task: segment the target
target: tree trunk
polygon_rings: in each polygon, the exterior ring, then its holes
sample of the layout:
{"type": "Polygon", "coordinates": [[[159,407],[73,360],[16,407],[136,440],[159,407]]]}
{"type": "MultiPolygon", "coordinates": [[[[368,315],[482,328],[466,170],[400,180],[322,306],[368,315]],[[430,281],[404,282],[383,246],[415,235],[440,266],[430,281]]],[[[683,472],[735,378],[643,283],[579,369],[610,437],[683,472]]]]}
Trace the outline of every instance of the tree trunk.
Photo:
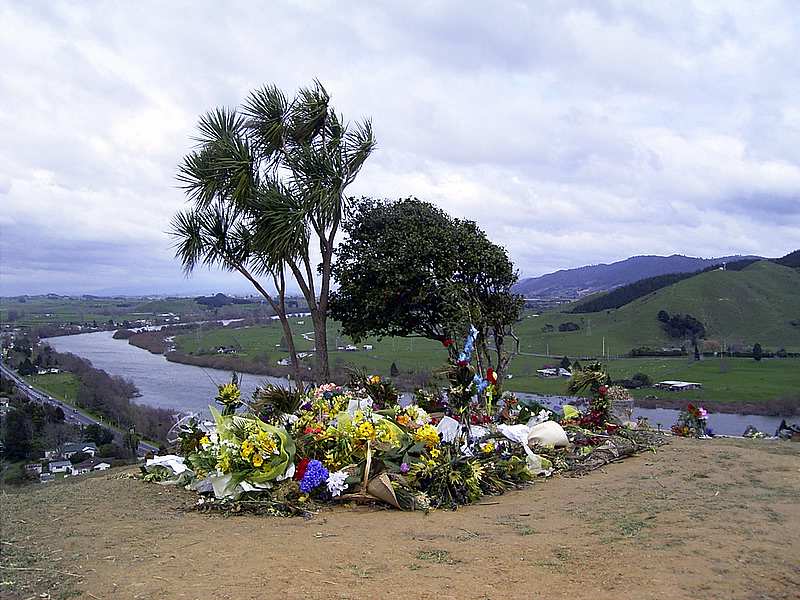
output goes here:
{"type": "Polygon", "coordinates": [[[313,308],[311,311],[314,328],[316,367],[315,379],[317,383],[321,385],[330,382],[330,374],[328,354],[327,333],[327,315],[323,313],[317,308],[313,308]]]}
{"type": "Polygon", "coordinates": [[[304,378],[302,374],[300,365],[295,346],[289,321],[284,310],[278,316],[282,326],[292,367],[293,375],[295,383],[299,390],[304,388],[304,378]]]}

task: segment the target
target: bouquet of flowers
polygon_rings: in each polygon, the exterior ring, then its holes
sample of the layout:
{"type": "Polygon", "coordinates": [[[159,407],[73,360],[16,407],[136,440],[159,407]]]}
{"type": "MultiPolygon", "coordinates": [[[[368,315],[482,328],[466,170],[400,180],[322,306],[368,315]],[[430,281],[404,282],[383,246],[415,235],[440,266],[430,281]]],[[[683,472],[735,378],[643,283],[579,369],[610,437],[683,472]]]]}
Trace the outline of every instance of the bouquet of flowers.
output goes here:
{"type": "Polygon", "coordinates": [[[672,426],[672,431],[674,435],[684,437],[697,437],[695,438],[708,437],[711,435],[711,431],[707,424],[707,411],[702,407],[697,407],[690,403],[685,410],[681,411],[676,424],[672,426]]]}

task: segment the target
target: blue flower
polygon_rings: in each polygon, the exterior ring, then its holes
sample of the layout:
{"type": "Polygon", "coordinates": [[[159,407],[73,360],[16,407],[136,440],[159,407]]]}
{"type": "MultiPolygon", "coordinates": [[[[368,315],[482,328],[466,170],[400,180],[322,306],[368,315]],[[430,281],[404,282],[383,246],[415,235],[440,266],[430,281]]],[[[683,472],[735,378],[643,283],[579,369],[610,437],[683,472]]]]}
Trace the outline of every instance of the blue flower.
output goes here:
{"type": "Polygon", "coordinates": [[[476,374],[473,379],[473,383],[475,384],[478,394],[482,393],[488,386],[489,382],[485,380],[476,374]]]}
{"type": "Polygon", "coordinates": [[[308,465],[299,486],[301,491],[304,493],[309,493],[319,485],[327,480],[329,476],[329,471],[324,467],[320,461],[316,460],[311,460],[308,465]]]}
{"type": "Polygon", "coordinates": [[[467,362],[466,363],[470,362],[473,350],[474,350],[474,345],[478,332],[474,325],[470,325],[470,330],[466,339],[463,351],[459,355],[458,361],[461,363],[467,362]]]}

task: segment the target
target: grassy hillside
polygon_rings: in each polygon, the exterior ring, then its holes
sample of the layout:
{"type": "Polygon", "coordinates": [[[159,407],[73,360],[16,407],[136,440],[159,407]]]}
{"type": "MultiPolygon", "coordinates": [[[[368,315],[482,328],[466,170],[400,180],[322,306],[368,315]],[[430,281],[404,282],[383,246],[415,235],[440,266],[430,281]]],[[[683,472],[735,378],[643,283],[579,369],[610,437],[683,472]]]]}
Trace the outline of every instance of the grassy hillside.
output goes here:
{"type": "Polygon", "coordinates": [[[635,347],[644,345],[658,347],[675,345],[679,341],[666,338],[656,317],[659,310],[693,315],[706,325],[707,338],[729,346],[735,344],[750,348],[757,341],[766,349],[776,350],[782,347],[790,351],[800,351],[800,327],[790,323],[800,321],[800,274],[797,270],[761,260],[741,271],[711,271],[674,284],[617,309],[588,314],[567,314],[555,311],[544,313],[538,317],[528,316],[519,327],[524,351],[574,356],[601,355],[605,336],[606,351],[612,354],[625,354],[635,347]],[[580,331],[558,332],[558,325],[570,321],[579,325],[580,331]],[[546,325],[551,325],[555,331],[543,332],[546,325]]]}

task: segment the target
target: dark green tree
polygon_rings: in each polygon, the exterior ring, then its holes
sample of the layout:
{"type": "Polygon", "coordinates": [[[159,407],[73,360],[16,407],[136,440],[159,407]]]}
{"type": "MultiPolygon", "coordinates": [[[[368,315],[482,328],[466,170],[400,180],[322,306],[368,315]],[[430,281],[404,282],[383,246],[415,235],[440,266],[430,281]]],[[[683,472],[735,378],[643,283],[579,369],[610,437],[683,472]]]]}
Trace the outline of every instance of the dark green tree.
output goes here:
{"type": "Polygon", "coordinates": [[[392,362],[390,368],[390,376],[393,377],[397,377],[399,374],[399,370],[395,362],[392,362]]]}
{"type": "Polygon", "coordinates": [[[518,340],[511,327],[519,317],[523,303],[522,298],[509,291],[518,278],[505,249],[491,242],[474,222],[456,219],[429,203],[411,198],[394,202],[363,199],[357,203],[344,226],[348,238],[340,245],[333,273],[340,287],[331,297],[331,315],[342,323],[343,333],[357,341],[370,336],[418,336],[440,341],[447,347],[453,359],[458,353],[458,344],[472,322],[480,332],[476,345],[480,368],[494,367],[500,381],[510,359],[518,349],[518,340]],[[509,353],[505,341],[509,337],[516,343],[509,353]]]}
{"type": "Polygon", "coordinates": [[[33,433],[30,418],[20,410],[16,409],[8,412],[4,418],[2,423],[3,443],[3,453],[6,458],[12,461],[17,460],[23,460],[29,457],[32,449],[32,441],[33,433]]]}
{"type": "Polygon", "coordinates": [[[20,364],[17,370],[20,376],[28,376],[38,373],[36,368],[31,361],[27,356],[24,361],[20,364]]]}
{"type": "Polygon", "coordinates": [[[275,85],[253,90],[239,110],[220,108],[201,117],[198,149],[186,156],[180,168],[180,179],[194,207],[174,218],[172,232],[177,240],[177,254],[188,273],[198,264],[217,266],[243,275],[269,303],[282,322],[296,378],[301,381],[301,372],[286,315],[285,295],[287,277],[293,277],[306,299],[314,326],[318,382],[330,380],[326,326],[334,249],[341,221],[349,206],[344,191],[353,182],[375,145],[370,120],[349,125],[334,109],[325,88],[317,81],[309,88],[302,88],[291,101],[275,85]],[[259,279],[264,275],[270,277],[277,294],[270,294],[259,279]]]}
{"type": "Polygon", "coordinates": [[[140,435],[136,433],[135,429],[131,428],[123,436],[123,440],[125,449],[134,456],[137,456],[139,444],[141,437],[140,435]]]}
{"type": "Polygon", "coordinates": [[[92,458],[91,454],[80,451],[75,453],[70,456],[69,460],[73,465],[78,464],[92,458]]]}
{"type": "Polygon", "coordinates": [[[763,351],[762,347],[759,343],[755,343],[754,347],[753,345],[752,353],[754,360],[758,361],[762,360],[763,355],[763,351]]]}
{"type": "Polygon", "coordinates": [[[560,367],[566,370],[570,370],[571,366],[571,362],[567,356],[564,356],[561,361],[560,363],[560,367]]]}
{"type": "Polygon", "coordinates": [[[98,446],[112,443],[114,439],[114,433],[98,424],[94,423],[85,427],[83,431],[83,436],[84,440],[93,442],[98,446]]]}

